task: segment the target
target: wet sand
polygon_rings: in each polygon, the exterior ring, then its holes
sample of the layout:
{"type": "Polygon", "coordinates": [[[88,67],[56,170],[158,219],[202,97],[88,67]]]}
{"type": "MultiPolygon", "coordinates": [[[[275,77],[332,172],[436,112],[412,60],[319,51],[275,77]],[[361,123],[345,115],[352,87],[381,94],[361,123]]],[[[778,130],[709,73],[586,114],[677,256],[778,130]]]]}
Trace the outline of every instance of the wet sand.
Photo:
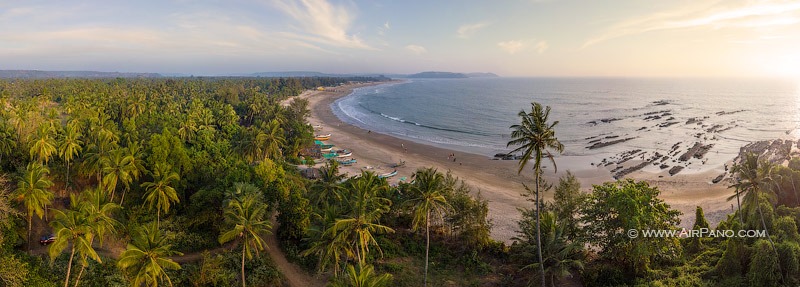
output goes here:
{"type": "MultiPolygon", "coordinates": [[[[363,169],[372,170],[379,174],[394,171],[391,165],[405,160],[405,165],[397,168],[398,174],[390,179],[391,184],[405,177],[407,181],[417,168],[434,167],[443,172],[449,171],[464,181],[489,202],[489,217],[494,224],[491,234],[494,239],[510,243],[517,227],[516,222],[520,217],[519,209],[534,205],[519,194],[523,191],[522,183],[532,184],[531,164],[518,175],[518,160],[493,160],[490,156],[471,154],[422,144],[366,130],[344,123],[333,114],[330,105],[338,98],[349,95],[354,88],[370,84],[359,84],[338,87],[322,91],[306,91],[300,97],[308,99],[311,112],[308,122],[323,127],[319,134],[332,134],[329,144],[336,144],[335,148],[351,150],[358,163],[342,168],[342,172],[352,175],[358,174],[363,169]],[[455,160],[451,159],[450,154],[455,154],[455,160]]],[[[692,174],[669,176],[668,172],[652,173],[634,171],[626,177],[649,181],[663,192],[661,197],[674,208],[683,212],[681,226],[690,227],[693,223],[695,206],[702,206],[710,223],[714,225],[731,212],[730,203],[725,199],[732,193],[724,183],[712,184],[711,180],[719,174],[712,171],[692,174]]],[[[614,180],[608,169],[598,167],[574,173],[582,183],[582,190],[588,193],[591,189],[591,185],[614,180]]],[[[556,174],[545,168],[545,178],[555,184],[560,176],[566,173],[562,169],[556,174]]],[[[544,194],[544,199],[552,199],[551,191],[544,194]]]]}

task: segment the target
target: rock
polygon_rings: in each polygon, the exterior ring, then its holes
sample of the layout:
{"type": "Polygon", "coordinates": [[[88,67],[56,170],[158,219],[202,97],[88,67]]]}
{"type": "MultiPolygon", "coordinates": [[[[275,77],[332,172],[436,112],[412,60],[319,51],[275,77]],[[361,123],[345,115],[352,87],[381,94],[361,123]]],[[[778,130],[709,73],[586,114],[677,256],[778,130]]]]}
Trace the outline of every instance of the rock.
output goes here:
{"type": "Polygon", "coordinates": [[[682,166],[674,166],[669,170],[669,174],[672,176],[678,173],[684,169],[684,167],[682,166]]]}

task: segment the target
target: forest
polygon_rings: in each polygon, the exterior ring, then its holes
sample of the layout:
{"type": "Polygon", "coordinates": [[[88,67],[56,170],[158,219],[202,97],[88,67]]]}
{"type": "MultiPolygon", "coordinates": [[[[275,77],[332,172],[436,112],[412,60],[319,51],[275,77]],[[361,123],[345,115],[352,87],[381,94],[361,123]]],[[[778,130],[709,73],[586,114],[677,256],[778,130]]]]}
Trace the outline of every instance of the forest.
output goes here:
{"type": "Polygon", "coordinates": [[[563,149],[556,136],[557,125],[548,121],[550,110],[536,103],[519,113],[520,123],[511,127],[511,145],[526,155],[519,163],[519,172],[534,172],[535,182],[520,184],[520,193],[530,201],[530,208],[522,209],[518,233],[511,244],[491,240],[488,202],[475,190],[444,169],[424,168],[416,171],[410,182],[393,185],[369,170],[350,178],[339,173],[337,162],[321,162],[310,157],[315,130],[307,123],[308,101],[300,99],[282,103],[308,89],[377,80],[372,78],[204,78],[108,79],[0,80],[0,249],[0,286],[286,286],[288,282],[269,253],[277,249],[322,286],[794,286],[800,283],[800,202],[795,185],[800,176],[800,159],[743,155],[732,169],[731,198],[738,208],[717,226],[710,226],[698,206],[692,230],[763,230],[765,237],[630,236],[630,230],[683,230],[678,226],[680,213],[658,198],[660,190],[643,181],[626,179],[593,186],[588,194],[581,191],[581,184],[571,173],[552,183],[543,179],[541,164],[563,149]],[[318,161],[320,178],[307,179],[299,172],[318,161]],[[543,193],[552,193],[552,200],[543,201],[543,193]]]}

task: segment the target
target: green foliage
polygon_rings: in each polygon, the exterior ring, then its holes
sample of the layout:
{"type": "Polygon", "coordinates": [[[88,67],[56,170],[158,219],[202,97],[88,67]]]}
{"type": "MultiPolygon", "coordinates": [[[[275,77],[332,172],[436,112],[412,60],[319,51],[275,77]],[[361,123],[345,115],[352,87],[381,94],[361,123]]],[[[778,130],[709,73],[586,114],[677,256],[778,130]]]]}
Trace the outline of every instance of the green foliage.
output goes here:
{"type": "Polygon", "coordinates": [[[781,279],[779,260],[778,255],[772,248],[769,242],[765,240],[759,240],[754,245],[753,255],[747,275],[748,281],[751,286],[777,286],[781,279]]]}
{"type": "Polygon", "coordinates": [[[136,286],[146,285],[149,286],[156,286],[161,282],[165,282],[171,285],[171,280],[165,271],[172,269],[180,269],[180,265],[168,257],[175,255],[181,255],[181,252],[173,251],[168,237],[154,224],[149,224],[140,228],[132,234],[132,238],[126,249],[120,256],[117,264],[126,274],[131,282],[136,286]]]}
{"type": "Polygon", "coordinates": [[[796,286],[800,283],[800,257],[800,247],[799,243],[786,241],[776,244],[776,246],[780,268],[785,285],[796,286]]]}
{"type": "Polygon", "coordinates": [[[579,229],[579,222],[578,213],[580,208],[586,197],[580,190],[581,184],[569,170],[566,175],[561,177],[558,184],[555,188],[554,197],[552,208],[558,222],[564,227],[565,236],[572,239],[577,238],[579,229]]]}
{"type": "Polygon", "coordinates": [[[373,266],[369,265],[357,267],[348,264],[345,278],[338,278],[333,280],[329,285],[331,287],[385,287],[392,286],[392,280],[393,278],[391,274],[384,274],[378,275],[374,270],[373,266]]]}
{"type": "Polygon", "coordinates": [[[0,251],[0,285],[12,287],[24,286],[24,283],[28,277],[29,269],[27,263],[20,260],[15,256],[0,251]]]}
{"type": "Polygon", "coordinates": [[[304,232],[310,225],[310,218],[311,208],[309,204],[309,200],[304,196],[306,192],[305,187],[299,178],[293,176],[285,179],[279,186],[279,188],[286,190],[287,196],[279,201],[277,219],[280,225],[277,231],[277,236],[283,240],[297,242],[303,238],[304,232]]]}
{"type": "Polygon", "coordinates": [[[631,179],[613,183],[609,182],[602,185],[595,185],[593,191],[588,197],[582,212],[581,220],[584,227],[586,240],[601,249],[600,256],[621,265],[626,273],[642,275],[649,270],[651,265],[654,261],[675,259],[682,251],[676,238],[640,237],[631,239],[628,235],[628,230],[665,230],[676,229],[679,219],[680,212],[672,209],[658,197],[660,191],[643,181],[637,182],[631,179]]]}

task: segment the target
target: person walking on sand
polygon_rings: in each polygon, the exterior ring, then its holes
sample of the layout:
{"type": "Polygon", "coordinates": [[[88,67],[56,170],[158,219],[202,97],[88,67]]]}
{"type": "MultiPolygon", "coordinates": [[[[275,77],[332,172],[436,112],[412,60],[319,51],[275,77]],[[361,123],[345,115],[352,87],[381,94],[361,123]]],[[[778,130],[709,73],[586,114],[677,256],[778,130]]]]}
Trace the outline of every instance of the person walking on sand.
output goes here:
{"type": "Polygon", "coordinates": [[[407,148],[403,145],[405,144],[401,143],[401,147],[405,150],[403,151],[407,153],[407,148]]]}

